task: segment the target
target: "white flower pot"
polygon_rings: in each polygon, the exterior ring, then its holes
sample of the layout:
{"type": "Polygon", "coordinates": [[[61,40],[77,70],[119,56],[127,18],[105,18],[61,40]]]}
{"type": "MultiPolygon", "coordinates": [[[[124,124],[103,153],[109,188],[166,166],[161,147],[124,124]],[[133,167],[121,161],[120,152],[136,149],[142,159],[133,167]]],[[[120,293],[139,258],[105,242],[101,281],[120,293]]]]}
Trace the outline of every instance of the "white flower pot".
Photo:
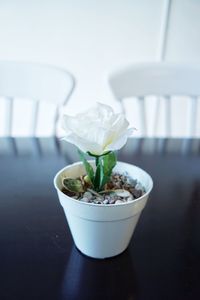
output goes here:
{"type": "Polygon", "coordinates": [[[118,162],[114,170],[120,173],[128,172],[128,173],[133,179],[137,179],[144,186],[146,193],[141,197],[130,202],[119,204],[101,204],[85,203],[74,199],[64,194],[61,190],[62,186],[61,182],[63,177],[68,177],[75,178],[86,173],[82,164],[79,162],[64,168],[57,173],[54,179],[54,185],[57,191],[60,202],[63,208],[73,237],[76,247],[83,253],[88,256],[101,259],[115,256],[123,252],[127,248],[139,218],[142,211],[145,206],[153,186],[152,178],[143,170],[133,165],[121,162],[118,162]]]}

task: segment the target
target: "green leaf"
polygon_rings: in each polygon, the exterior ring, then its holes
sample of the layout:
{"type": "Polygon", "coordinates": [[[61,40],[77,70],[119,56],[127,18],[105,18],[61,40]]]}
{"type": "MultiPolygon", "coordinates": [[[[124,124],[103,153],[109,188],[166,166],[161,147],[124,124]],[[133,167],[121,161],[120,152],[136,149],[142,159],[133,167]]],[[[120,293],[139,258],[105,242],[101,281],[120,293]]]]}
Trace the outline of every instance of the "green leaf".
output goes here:
{"type": "Polygon", "coordinates": [[[98,162],[97,164],[95,176],[94,183],[94,187],[96,191],[100,191],[102,187],[103,179],[104,176],[103,171],[102,158],[100,157],[98,158],[98,162]]]}
{"type": "Polygon", "coordinates": [[[93,183],[94,181],[94,171],[92,167],[88,162],[85,157],[84,153],[80,150],[78,150],[78,151],[80,158],[84,165],[86,172],[89,177],[91,182],[93,183]]]}
{"type": "Polygon", "coordinates": [[[108,154],[104,155],[102,159],[103,159],[103,175],[104,173],[103,179],[101,185],[102,188],[110,179],[110,177],[112,173],[112,171],[115,166],[117,161],[116,156],[114,152],[109,152],[108,154]]]}
{"type": "Polygon", "coordinates": [[[81,181],[82,180],[69,178],[64,178],[62,183],[63,183],[64,188],[65,188],[71,192],[79,193],[84,192],[84,188],[81,181]]]}
{"type": "Polygon", "coordinates": [[[103,156],[103,163],[104,175],[106,176],[110,176],[114,167],[115,167],[117,160],[116,161],[116,156],[114,152],[109,152],[109,153],[103,156]]]}
{"type": "Polygon", "coordinates": [[[116,164],[116,158],[115,153],[110,151],[105,154],[101,156],[94,155],[88,152],[88,154],[95,157],[96,166],[96,170],[95,175],[93,169],[90,164],[89,164],[85,158],[84,153],[82,153],[79,149],[79,153],[80,157],[84,164],[87,173],[90,178],[90,179],[93,184],[94,189],[97,191],[101,191],[104,186],[110,179],[111,173],[112,175],[112,170],[116,164]]]}
{"type": "Polygon", "coordinates": [[[100,165],[98,165],[96,169],[96,171],[94,181],[94,189],[97,191],[99,191],[100,181],[101,173],[100,175],[101,170],[100,169],[100,165]]]}
{"type": "Polygon", "coordinates": [[[110,176],[106,176],[104,175],[102,182],[102,189],[106,183],[109,182],[110,178],[110,176]]]}

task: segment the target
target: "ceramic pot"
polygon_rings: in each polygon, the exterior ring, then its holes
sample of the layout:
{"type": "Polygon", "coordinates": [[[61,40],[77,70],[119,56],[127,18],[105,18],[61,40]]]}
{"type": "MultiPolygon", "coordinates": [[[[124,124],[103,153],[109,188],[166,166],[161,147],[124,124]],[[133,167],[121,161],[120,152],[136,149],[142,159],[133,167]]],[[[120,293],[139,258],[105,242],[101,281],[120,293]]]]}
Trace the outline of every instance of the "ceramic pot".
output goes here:
{"type": "Polygon", "coordinates": [[[115,256],[123,252],[128,246],[135,228],[139,219],[140,215],[146,204],[153,185],[152,178],[142,169],[136,166],[122,162],[118,162],[114,169],[114,171],[121,173],[127,172],[133,179],[136,179],[144,186],[146,193],[138,199],[126,203],[112,204],[99,204],[87,203],[76,200],[68,196],[62,192],[62,178],[65,177],[75,178],[85,174],[85,169],[81,162],[77,162],[64,168],[57,173],[54,179],[54,185],[57,191],[60,202],[64,210],[71,232],[76,247],[84,254],[90,257],[102,259],[115,256]]]}

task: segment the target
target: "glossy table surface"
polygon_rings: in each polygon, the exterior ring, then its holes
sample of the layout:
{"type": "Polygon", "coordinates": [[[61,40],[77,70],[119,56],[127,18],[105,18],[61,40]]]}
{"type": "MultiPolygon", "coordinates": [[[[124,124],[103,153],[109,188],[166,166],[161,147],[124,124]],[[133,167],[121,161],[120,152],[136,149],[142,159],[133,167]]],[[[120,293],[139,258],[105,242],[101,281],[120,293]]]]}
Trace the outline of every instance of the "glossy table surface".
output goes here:
{"type": "Polygon", "coordinates": [[[128,249],[122,254],[112,259],[100,260],[91,259],[81,254],[75,247],[62,209],[53,186],[53,177],[58,170],[68,164],[78,160],[78,156],[74,147],[51,138],[41,139],[0,139],[0,300],[37,299],[51,300],[114,299],[128,300],[139,299],[173,299],[180,300],[200,299],[200,143],[197,139],[191,140],[137,139],[131,140],[118,154],[118,160],[130,162],[143,168],[152,175],[154,182],[154,188],[146,207],[142,214],[128,249]]]}

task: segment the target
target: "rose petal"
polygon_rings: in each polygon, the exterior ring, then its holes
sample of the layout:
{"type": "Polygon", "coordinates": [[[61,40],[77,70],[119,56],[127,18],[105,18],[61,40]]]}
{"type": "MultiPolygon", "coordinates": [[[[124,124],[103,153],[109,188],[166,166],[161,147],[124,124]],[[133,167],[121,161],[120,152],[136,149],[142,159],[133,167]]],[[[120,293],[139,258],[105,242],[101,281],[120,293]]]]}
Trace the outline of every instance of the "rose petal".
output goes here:
{"type": "Polygon", "coordinates": [[[110,106],[103,104],[97,103],[95,107],[89,110],[84,113],[78,114],[74,117],[66,115],[63,118],[62,126],[66,132],[66,136],[64,139],[71,143],[75,144],[79,148],[86,153],[88,151],[94,154],[100,155],[106,151],[111,150],[117,150],[121,148],[126,142],[130,132],[131,131],[127,130],[129,123],[123,114],[115,114],[113,110],[110,106]]]}
{"type": "Polygon", "coordinates": [[[67,136],[62,139],[70,143],[75,145],[76,146],[82,151],[86,153],[88,151],[92,153],[92,154],[99,155],[103,154],[103,150],[100,145],[99,145],[96,143],[86,141],[78,136],[76,136],[75,134],[71,134],[67,136]]]}
{"type": "Polygon", "coordinates": [[[127,129],[125,133],[124,133],[116,140],[112,143],[107,146],[105,150],[108,151],[115,151],[120,149],[126,144],[128,137],[130,137],[132,135],[133,129],[131,128],[129,129],[127,129]]]}

